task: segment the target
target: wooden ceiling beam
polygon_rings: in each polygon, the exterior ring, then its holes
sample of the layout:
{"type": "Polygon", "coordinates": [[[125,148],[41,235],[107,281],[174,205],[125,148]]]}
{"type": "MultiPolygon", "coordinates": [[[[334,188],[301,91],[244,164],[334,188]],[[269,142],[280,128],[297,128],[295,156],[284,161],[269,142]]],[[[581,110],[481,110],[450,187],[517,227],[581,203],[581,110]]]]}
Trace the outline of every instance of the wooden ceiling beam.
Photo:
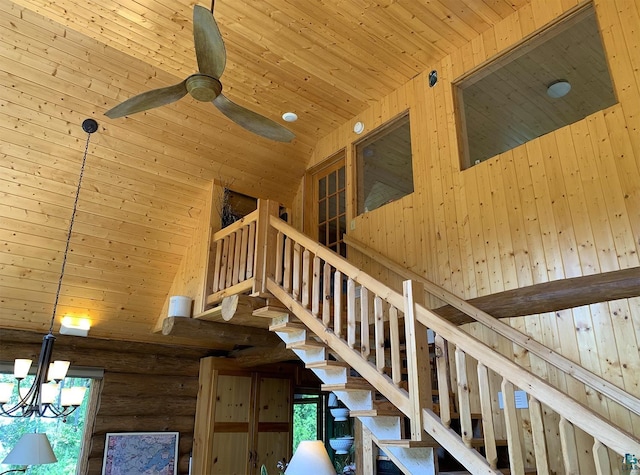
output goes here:
{"type": "Polygon", "coordinates": [[[169,317],[164,319],[162,327],[162,334],[168,336],[186,337],[207,342],[211,348],[215,348],[220,345],[226,346],[231,345],[243,346],[272,347],[276,346],[281,340],[274,334],[265,329],[230,324],[217,322],[210,322],[191,318],[177,317],[169,317]]]}
{"type": "MultiPolygon", "coordinates": [[[[585,276],[552,281],[475,298],[466,302],[497,318],[520,316],[557,311],[596,303],[640,296],[640,266],[627,269],[585,276]]],[[[451,305],[447,305],[433,310],[437,314],[456,324],[468,323],[473,321],[470,317],[451,305]]]]}

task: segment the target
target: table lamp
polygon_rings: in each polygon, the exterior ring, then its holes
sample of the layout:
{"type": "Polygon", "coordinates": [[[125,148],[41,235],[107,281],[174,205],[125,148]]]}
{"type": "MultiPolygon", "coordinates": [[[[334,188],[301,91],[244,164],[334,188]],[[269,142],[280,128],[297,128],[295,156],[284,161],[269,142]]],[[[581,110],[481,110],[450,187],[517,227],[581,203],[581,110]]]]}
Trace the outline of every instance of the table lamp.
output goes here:
{"type": "Polygon", "coordinates": [[[58,462],[56,458],[49,441],[45,433],[27,433],[22,436],[14,447],[5,458],[2,463],[12,465],[23,465],[26,467],[19,469],[14,469],[3,472],[0,475],[13,472],[25,472],[29,465],[38,465],[58,462]]]}
{"type": "Polygon", "coordinates": [[[312,473],[315,475],[336,475],[336,471],[331,462],[324,444],[321,440],[300,442],[296,451],[288,465],[284,475],[308,475],[312,473]]]}

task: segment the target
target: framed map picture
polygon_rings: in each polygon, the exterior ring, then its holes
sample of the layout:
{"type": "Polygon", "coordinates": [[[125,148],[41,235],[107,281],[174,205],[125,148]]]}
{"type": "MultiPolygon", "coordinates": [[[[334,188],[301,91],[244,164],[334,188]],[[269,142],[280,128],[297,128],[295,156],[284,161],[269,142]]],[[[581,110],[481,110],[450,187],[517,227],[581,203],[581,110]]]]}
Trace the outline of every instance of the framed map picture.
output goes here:
{"type": "Polygon", "coordinates": [[[178,432],[131,432],[127,433],[106,433],[104,456],[102,470],[102,475],[176,475],[178,462],[178,432]]]}

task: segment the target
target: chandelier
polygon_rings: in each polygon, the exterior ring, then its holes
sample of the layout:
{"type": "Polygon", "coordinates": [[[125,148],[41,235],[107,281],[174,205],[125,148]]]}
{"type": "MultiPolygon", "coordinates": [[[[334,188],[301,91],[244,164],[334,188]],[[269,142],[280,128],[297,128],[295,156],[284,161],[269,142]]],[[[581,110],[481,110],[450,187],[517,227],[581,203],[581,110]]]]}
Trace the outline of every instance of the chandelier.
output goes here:
{"type": "Polygon", "coordinates": [[[16,383],[0,383],[0,416],[11,417],[30,417],[61,418],[65,419],[81,405],[86,391],[86,387],[76,387],[66,388],[62,387],[70,362],[66,361],[52,361],[54,341],[53,328],[67,257],[87,155],[90,137],[98,128],[97,122],[92,119],[85,119],[82,124],[82,128],[87,134],[87,138],[66,242],[48,334],[44,336],[34,378],[32,384],[26,388],[24,383],[32,364],[30,359],[15,359],[14,376],[16,383]],[[17,384],[17,402],[10,402],[17,384]]]}

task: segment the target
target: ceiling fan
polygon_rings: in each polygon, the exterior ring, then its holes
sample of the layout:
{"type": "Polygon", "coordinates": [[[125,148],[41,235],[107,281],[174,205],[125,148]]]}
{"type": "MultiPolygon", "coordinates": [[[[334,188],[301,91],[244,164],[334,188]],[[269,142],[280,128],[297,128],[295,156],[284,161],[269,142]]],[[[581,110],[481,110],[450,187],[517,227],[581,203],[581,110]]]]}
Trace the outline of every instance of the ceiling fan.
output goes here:
{"type": "Polygon", "coordinates": [[[189,76],[183,81],[175,85],[149,91],[133,97],[107,111],[105,115],[110,118],[117,118],[169,104],[178,100],[189,94],[198,101],[211,102],[226,116],[239,125],[256,134],[272,140],[283,142],[290,142],[295,136],[292,132],[274,121],[232,102],[222,94],[222,85],[219,79],[224,72],[226,61],[226,53],[224,43],[212,12],[197,4],[194,8],[193,23],[193,29],[195,49],[199,72],[189,76]]]}

